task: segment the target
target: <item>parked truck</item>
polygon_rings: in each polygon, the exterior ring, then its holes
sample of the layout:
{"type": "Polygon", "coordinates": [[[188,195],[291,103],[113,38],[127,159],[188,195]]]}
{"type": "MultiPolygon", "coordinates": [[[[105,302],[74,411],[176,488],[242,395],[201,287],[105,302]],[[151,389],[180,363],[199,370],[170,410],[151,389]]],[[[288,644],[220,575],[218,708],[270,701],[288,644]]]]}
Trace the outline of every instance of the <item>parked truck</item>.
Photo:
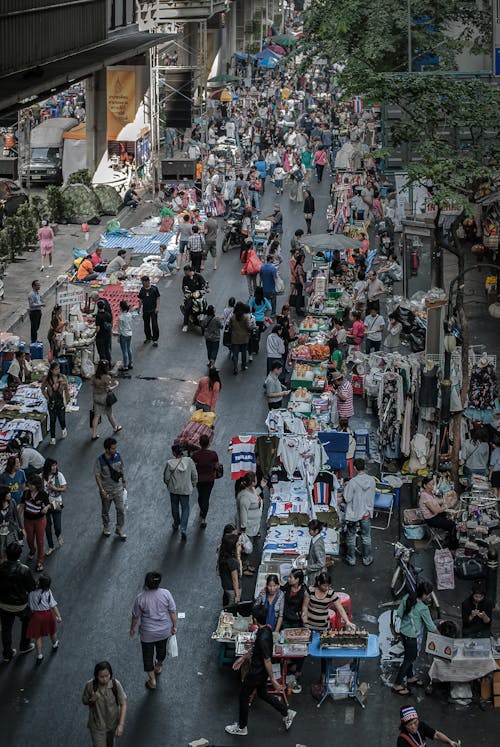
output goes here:
{"type": "Polygon", "coordinates": [[[64,141],[63,134],[77,125],[79,121],[73,118],[51,118],[42,122],[31,131],[30,140],[30,146],[29,163],[24,162],[21,171],[21,179],[24,184],[28,182],[28,171],[30,181],[33,185],[41,183],[61,185],[63,180],[62,166],[64,141]]]}

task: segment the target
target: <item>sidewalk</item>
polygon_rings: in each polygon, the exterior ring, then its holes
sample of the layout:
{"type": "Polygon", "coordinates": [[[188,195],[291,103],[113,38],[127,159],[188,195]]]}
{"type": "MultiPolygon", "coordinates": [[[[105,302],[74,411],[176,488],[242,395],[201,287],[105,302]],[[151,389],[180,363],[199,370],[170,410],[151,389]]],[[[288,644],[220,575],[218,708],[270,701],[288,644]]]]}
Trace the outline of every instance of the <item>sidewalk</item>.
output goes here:
{"type": "MultiPolygon", "coordinates": [[[[105,229],[107,223],[114,216],[102,216],[100,225],[90,225],[89,238],[87,242],[78,224],[58,225],[54,243],[53,267],[49,270],[40,271],[41,262],[39,248],[32,252],[26,252],[13,263],[8,263],[4,283],[4,299],[0,304],[0,331],[16,331],[29,345],[29,322],[27,298],[30,291],[32,280],[40,279],[42,298],[46,304],[39,333],[39,340],[46,344],[51,309],[54,302],[55,288],[58,276],[64,274],[72,267],[73,258],[72,249],[76,247],[91,250],[105,229]]],[[[123,228],[132,228],[157,212],[147,194],[136,210],[125,208],[116,216],[123,228]]],[[[103,257],[109,261],[116,254],[116,250],[103,249],[103,257]]]]}

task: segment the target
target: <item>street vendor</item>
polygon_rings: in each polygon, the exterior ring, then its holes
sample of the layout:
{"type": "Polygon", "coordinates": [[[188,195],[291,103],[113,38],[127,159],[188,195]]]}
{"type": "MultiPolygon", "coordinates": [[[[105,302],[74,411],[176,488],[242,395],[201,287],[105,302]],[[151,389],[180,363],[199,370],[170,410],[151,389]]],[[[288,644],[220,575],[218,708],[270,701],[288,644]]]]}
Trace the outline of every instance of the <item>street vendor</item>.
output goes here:
{"type": "Polygon", "coordinates": [[[423,478],[422,483],[422,487],[419,499],[419,508],[426,524],[432,528],[441,529],[447,532],[449,536],[449,546],[452,553],[457,549],[458,545],[455,522],[446,515],[446,508],[437,497],[434,493],[435,485],[433,475],[423,478]]]}
{"type": "Polygon", "coordinates": [[[400,717],[401,721],[400,728],[400,733],[397,740],[397,747],[406,747],[411,746],[426,747],[427,739],[433,740],[447,744],[451,747],[458,747],[458,742],[451,739],[441,732],[434,729],[419,719],[416,709],[412,706],[404,706],[400,712],[400,717]]]}
{"type": "Polygon", "coordinates": [[[479,582],[475,582],[472,587],[470,595],[462,603],[462,636],[465,638],[489,638],[491,634],[492,611],[493,607],[492,602],[486,597],[483,585],[479,582]]]}

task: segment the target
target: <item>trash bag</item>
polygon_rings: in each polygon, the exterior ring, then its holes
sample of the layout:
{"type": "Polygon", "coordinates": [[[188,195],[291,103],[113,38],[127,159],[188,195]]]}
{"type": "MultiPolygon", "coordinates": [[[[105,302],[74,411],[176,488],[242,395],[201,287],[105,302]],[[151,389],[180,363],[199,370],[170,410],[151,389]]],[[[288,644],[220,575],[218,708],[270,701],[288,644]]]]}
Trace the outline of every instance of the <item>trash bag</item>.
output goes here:
{"type": "Polygon", "coordinates": [[[425,348],[425,344],[426,334],[424,330],[418,329],[412,329],[409,334],[409,339],[410,347],[413,353],[422,352],[425,348]]]}
{"type": "Polygon", "coordinates": [[[415,317],[413,313],[410,309],[399,306],[395,312],[398,318],[398,320],[402,325],[404,333],[408,333],[413,329],[415,317]]]}
{"type": "Polygon", "coordinates": [[[84,258],[88,255],[88,251],[80,248],[74,247],[72,251],[74,259],[83,258],[84,258]]]}
{"type": "Polygon", "coordinates": [[[113,220],[108,221],[106,225],[106,232],[110,233],[114,233],[115,232],[120,231],[121,227],[120,222],[116,219],[111,219],[113,220]]]}

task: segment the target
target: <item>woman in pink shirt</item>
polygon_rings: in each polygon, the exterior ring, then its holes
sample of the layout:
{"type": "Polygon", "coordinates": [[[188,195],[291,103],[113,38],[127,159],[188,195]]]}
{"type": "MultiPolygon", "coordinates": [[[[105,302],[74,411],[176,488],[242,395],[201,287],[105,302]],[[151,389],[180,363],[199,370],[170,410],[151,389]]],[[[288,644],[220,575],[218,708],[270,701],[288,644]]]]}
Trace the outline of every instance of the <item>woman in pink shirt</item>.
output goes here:
{"type": "Polygon", "coordinates": [[[419,499],[419,508],[425,522],[428,526],[446,531],[449,536],[449,548],[453,552],[457,549],[458,545],[455,522],[446,515],[446,509],[439,500],[434,493],[435,482],[432,476],[422,478],[422,487],[419,499]]]}
{"type": "Polygon", "coordinates": [[[218,370],[212,367],[209,371],[208,376],[204,376],[199,380],[198,385],[193,398],[193,404],[196,409],[200,409],[206,412],[215,412],[216,403],[220,392],[221,386],[218,370]]]}
{"type": "Polygon", "coordinates": [[[40,242],[41,258],[41,265],[40,270],[44,272],[44,261],[46,255],[48,258],[50,269],[52,266],[52,254],[54,243],[54,233],[46,220],[42,220],[42,227],[38,231],[38,238],[40,242]]]}
{"type": "Polygon", "coordinates": [[[352,327],[348,332],[347,337],[348,341],[355,344],[358,349],[362,342],[364,338],[365,332],[364,324],[361,320],[361,315],[359,311],[353,311],[351,314],[351,318],[353,319],[353,323],[352,327]]]}
{"type": "Polygon", "coordinates": [[[323,173],[324,167],[327,161],[327,154],[323,146],[319,146],[317,150],[315,151],[314,156],[317,178],[317,182],[321,183],[323,177],[323,173]]]}

